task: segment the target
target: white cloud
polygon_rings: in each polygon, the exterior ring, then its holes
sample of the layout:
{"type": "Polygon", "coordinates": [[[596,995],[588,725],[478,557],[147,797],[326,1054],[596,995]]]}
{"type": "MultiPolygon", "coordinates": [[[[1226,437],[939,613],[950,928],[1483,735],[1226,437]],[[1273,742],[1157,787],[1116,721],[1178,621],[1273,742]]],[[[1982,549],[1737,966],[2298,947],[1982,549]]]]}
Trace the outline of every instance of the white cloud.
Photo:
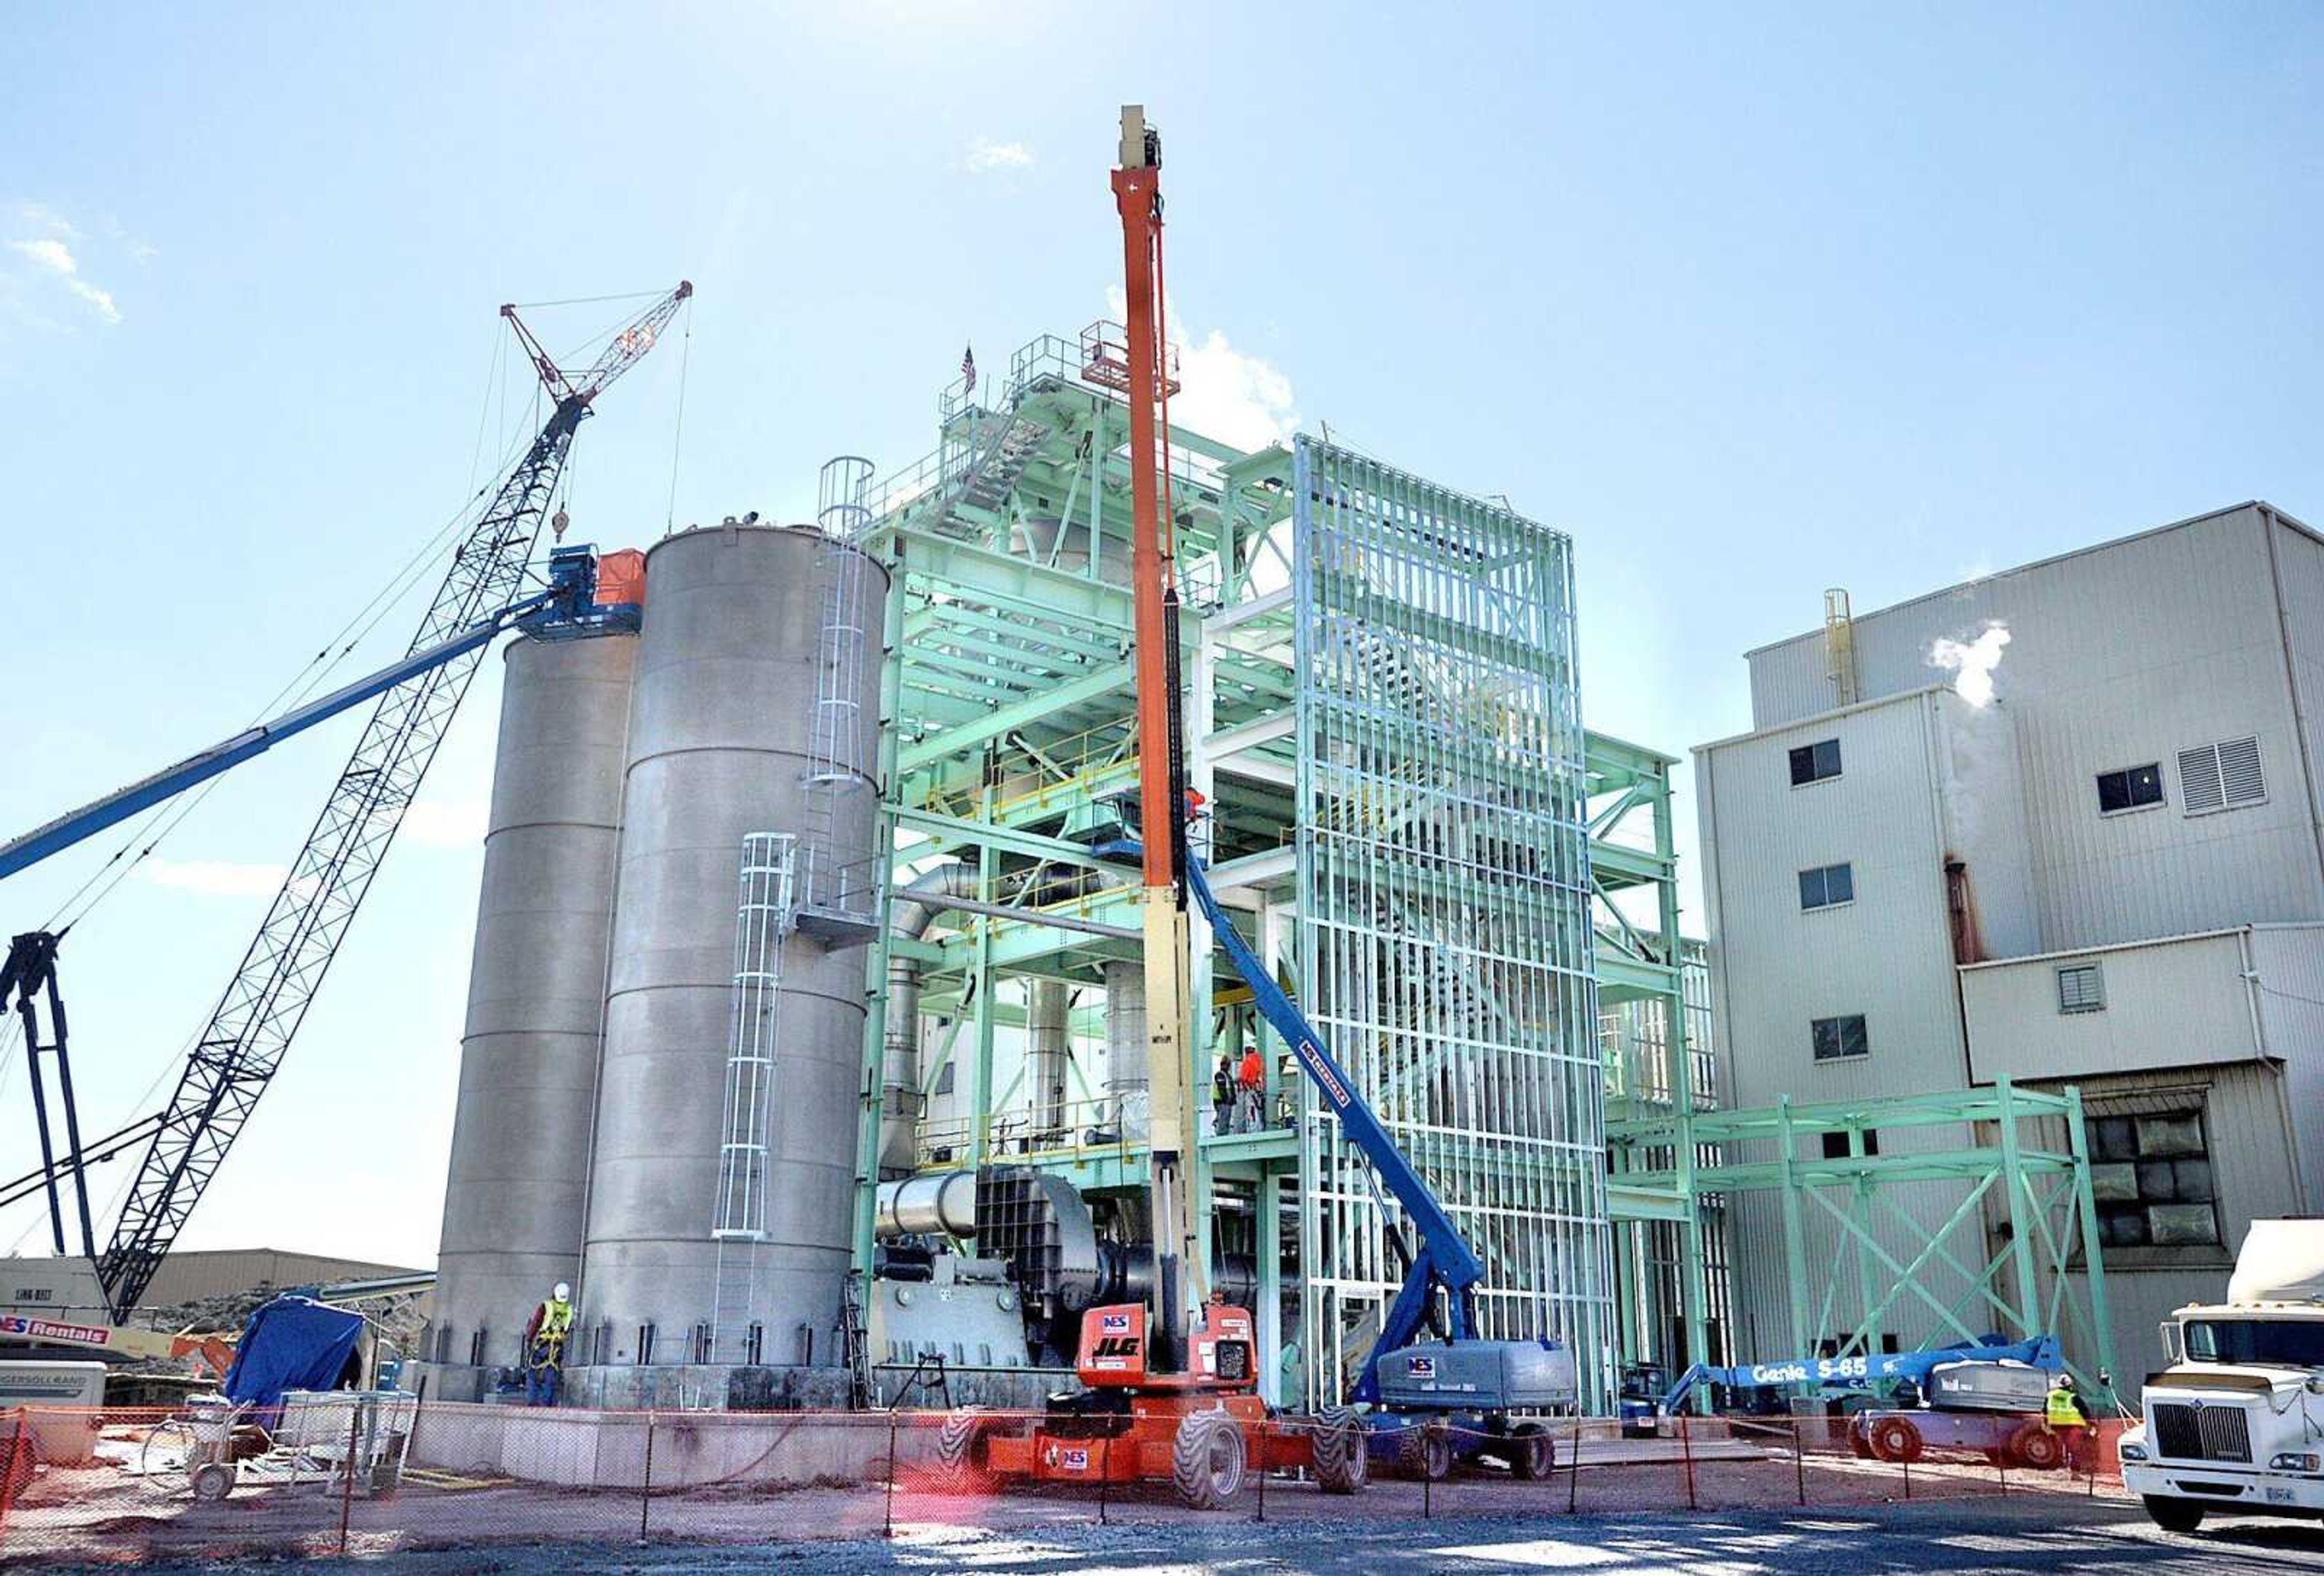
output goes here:
{"type": "Polygon", "coordinates": [[[208,895],[235,896],[271,895],[279,889],[288,871],[284,866],[215,861],[176,862],[149,857],[138,866],[139,878],[150,883],[208,895]]]}
{"type": "Polygon", "coordinates": [[[1031,167],[1036,161],[1034,153],[1027,144],[1018,142],[1000,143],[980,135],[973,141],[964,160],[964,169],[973,176],[1001,169],[1022,169],[1031,167]]]}
{"type": "Polygon", "coordinates": [[[481,799],[420,799],[411,804],[404,816],[401,835],[423,846],[440,848],[465,848],[481,844],[488,826],[488,804],[481,799]]]}
{"type": "MultiPolygon", "coordinates": [[[[1171,424],[1249,451],[1289,439],[1300,426],[1289,376],[1268,359],[1236,348],[1222,331],[1213,328],[1198,343],[1180,326],[1176,310],[1170,310],[1170,337],[1176,355],[1180,392],[1170,398],[1171,424]]],[[[1126,298],[1119,287],[1108,287],[1109,306],[1117,322],[1127,317],[1126,298]]]]}
{"type": "Polygon", "coordinates": [[[108,323],[118,323],[122,318],[111,292],[80,276],[78,260],[60,235],[72,235],[70,227],[36,205],[25,205],[24,212],[28,219],[39,214],[38,221],[57,233],[39,237],[11,239],[7,247],[30,260],[35,266],[57,276],[62,283],[108,323]]]}

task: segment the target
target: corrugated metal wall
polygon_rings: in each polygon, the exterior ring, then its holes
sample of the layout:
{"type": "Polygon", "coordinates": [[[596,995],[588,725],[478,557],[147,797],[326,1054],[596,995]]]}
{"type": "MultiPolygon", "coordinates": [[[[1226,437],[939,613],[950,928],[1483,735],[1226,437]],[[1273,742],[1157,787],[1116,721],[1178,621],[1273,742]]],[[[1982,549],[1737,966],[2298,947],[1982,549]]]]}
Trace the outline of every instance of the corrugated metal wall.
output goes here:
{"type": "Polygon", "coordinates": [[[2255,927],[2250,942],[2264,1044],[2284,1064],[2286,1119],[2293,1130],[2303,1194],[2286,1203],[2285,1210],[2306,1213],[2324,1212],[2324,925],[2255,927]]]}
{"type": "Polygon", "coordinates": [[[1980,1083],[2004,1076],[2024,1081],[2089,1077],[2116,1072],[2252,1060],[2258,1056],[2237,932],[2088,954],[2057,955],[1969,969],[1960,976],[1972,1072],[1980,1083]],[[2057,971],[2068,966],[2097,966],[2105,1003],[2099,1010],[2061,1012],[2057,971]]]}
{"type": "MultiPolygon", "coordinates": [[[[2324,878],[2302,767],[2261,510],[2246,506],[1975,582],[1855,620],[1860,693],[1877,698],[1945,678],[1927,659],[1934,640],[1972,637],[1997,619],[2013,636],[1998,669],[2002,704],[2015,724],[2043,950],[2059,950],[2263,921],[2324,917],[2324,878]],[[2174,760],[2180,750],[2249,735],[2257,736],[2269,792],[2264,805],[2188,816],[2174,760]],[[2101,817],[2095,798],[2097,772],[2160,762],[2168,802],[2153,809],[2101,817]]],[[[1770,727],[1830,709],[1832,696],[1820,632],[1751,654],[1755,724],[1770,727]]],[[[2324,555],[2312,539],[2281,527],[2278,548],[2297,624],[2324,630],[2324,555]]],[[[2324,635],[2301,668],[2324,689],[2324,635]]]]}

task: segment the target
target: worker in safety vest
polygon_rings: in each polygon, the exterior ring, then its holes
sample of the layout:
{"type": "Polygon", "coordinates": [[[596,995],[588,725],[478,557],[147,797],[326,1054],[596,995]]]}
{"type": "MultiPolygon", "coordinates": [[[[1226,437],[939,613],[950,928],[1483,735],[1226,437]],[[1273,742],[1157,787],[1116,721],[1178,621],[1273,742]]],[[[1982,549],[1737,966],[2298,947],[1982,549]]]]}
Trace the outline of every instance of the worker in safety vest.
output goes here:
{"type": "Polygon", "coordinates": [[[2071,1378],[2061,1373],[2055,1378],[2045,1396],[2045,1420],[2051,1431],[2060,1438],[2070,1455],[2089,1424],[2089,1419],[2076,1392],[2071,1378]]]}
{"type": "Polygon", "coordinates": [[[1237,1092],[1237,1076],[1231,1056],[1222,1053],[1213,1078],[1213,1131],[1216,1136],[1231,1132],[1233,1111],[1237,1092]]]}
{"type": "Polygon", "coordinates": [[[527,1326],[524,1341],[527,1405],[540,1406],[555,1406],[561,1384],[562,1358],[574,1317],[569,1285],[557,1283],[549,1297],[537,1306],[527,1326]]]}

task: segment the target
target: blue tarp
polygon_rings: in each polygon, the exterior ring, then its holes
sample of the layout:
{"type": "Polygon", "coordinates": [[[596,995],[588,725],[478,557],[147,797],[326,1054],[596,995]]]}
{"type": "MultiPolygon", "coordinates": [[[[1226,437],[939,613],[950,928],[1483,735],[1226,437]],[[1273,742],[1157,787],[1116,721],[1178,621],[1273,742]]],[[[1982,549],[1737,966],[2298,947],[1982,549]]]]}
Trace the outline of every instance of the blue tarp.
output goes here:
{"type": "Polygon", "coordinates": [[[302,1297],[282,1295],[254,1313],[237,1345],[235,1359],[221,1387],[228,1399],[266,1409],[278,1405],[286,1389],[327,1390],[337,1387],[364,1325],[361,1314],[302,1297]]]}

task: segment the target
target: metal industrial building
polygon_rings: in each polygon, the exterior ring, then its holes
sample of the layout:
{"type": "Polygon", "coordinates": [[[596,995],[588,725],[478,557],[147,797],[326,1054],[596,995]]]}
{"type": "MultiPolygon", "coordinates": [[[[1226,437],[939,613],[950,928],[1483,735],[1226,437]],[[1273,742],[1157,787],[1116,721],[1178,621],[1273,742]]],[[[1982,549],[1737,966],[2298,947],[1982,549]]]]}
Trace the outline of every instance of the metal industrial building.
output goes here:
{"type": "MultiPolygon", "coordinates": [[[[481,1391],[552,1280],[576,1283],[576,1396],[611,1405],[740,1402],[738,1371],[776,1371],[780,1402],[894,1393],[927,1359],[943,1359],[954,1397],[1001,1396],[1043,1356],[1038,1313],[1094,1286],[1142,1295],[1145,1044],[1133,875],[1119,851],[1138,837],[1120,329],[1032,341],[977,399],[965,379],[940,397],[938,450],[873,484],[861,461],[828,467],[816,530],[730,525],[669,537],[647,557],[642,629],[511,650],[431,1356],[447,1395],[481,1391]]],[[[1174,427],[1169,485],[1184,609],[1188,768],[1209,878],[1481,1252],[1485,1333],[1558,1335],[1580,1352],[1585,1404],[1606,1405],[1621,1360],[1709,1355],[1724,1332],[1719,1227],[1671,1186],[1608,1178],[1607,1122],[1712,1100],[1707,976],[1679,935],[1669,757],[1582,727],[1569,539],[1508,509],[1306,436],[1250,452],[1174,427]]],[[[1294,1404],[1337,1397],[1399,1281],[1388,1207],[1240,988],[1229,988],[1197,919],[1189,1085],[1250,1043],[1265,1052],[1263,1116],[1202,1139],[1189,1166],[1207,1251],[1259,1315],[1264,1391],[1294,1404]]]]}
{"type": "Polygon", "coordinates": [[[1840,1173],[1853,1156],[1936,1157],[1852,1231],[1828,1212],[1788,1219],[1772,1195],[1732,1199],[1738,1323],[1757,1350],[1809,1350],[1851,1330],[1906,1264],[1931,1295],[1888,1300],[1871,1335],[1912,1345],[1950,1335],[1941,1308],[1976,1323],[2016,1268],[2034,1268],[2025,1297],[2093,1304],[2083,1358],[2144,1372],[2163,1312],[2215,1292],[2250,1219],[2313,1210],[2324,1187],[2324,539],[2264,503],[2249,503],[1967,583],[1859,617],[1831,595],[1825,627],[1749,653],[1754,731],[1696,751],[1704,874],[1729,1101],[1746,1108],[1876,1106],[1915,1116],[1822,1151],[1840,1173]],[[2063,1109],[1997,1128],[1962,1101],[2061,1099],[2070,1088],[2082,1108],[2081,1153],[2069,1138],[2063,1109]],[[2024,1187],[2017,1143],[2088,1176],[2088,1199],[2024,1187]],[[2085,1276],[2090,1236],[2101,1244],[2103,1286],[2085,1276]],[[1961,1226],[1945,1254],[1914,1256],[1961,1226]],[[1831,1271],[1800,1281],[1801,1256],[1831,1271]]]}

